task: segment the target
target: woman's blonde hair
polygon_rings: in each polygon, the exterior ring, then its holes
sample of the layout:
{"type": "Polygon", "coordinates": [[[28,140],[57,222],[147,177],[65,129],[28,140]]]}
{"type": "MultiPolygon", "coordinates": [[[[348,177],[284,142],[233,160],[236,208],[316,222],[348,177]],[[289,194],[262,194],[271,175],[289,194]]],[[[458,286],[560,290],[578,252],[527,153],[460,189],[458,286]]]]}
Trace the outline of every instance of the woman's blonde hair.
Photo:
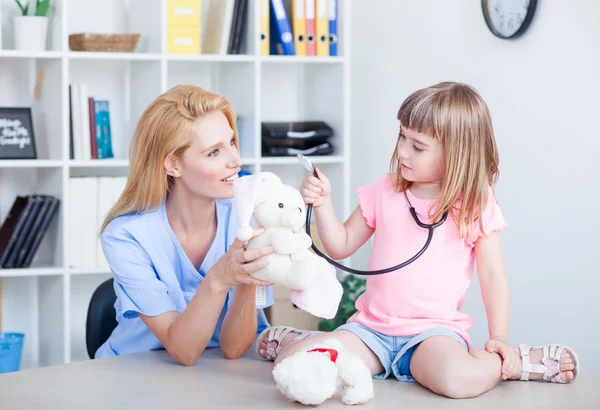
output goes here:
{"type": "Polygon", "coordinates": [[[173,183],[172,178],[167,175],[164,165],[165,160],[170,156],[179,158],[191,144],[194,121],[211,111],[218,110],[224,114],[234,132],[235,143],[238,147],[238,134],[236,126],[236,115],[228,99],[222,95],[218,95],[192,85],[183,85],[173,87],[155,99],[145,110],[141,116],[134,132],[130,146],[130,172],[125,189],[116,203],[107,215],[100,232],[102,232],[111,221],[119,216],[134,212],[144,212],[158,208],[164,200],[173,183]]]}
{"type": "MultiPolygon", "coordinates": [[[[479,228],[483,233],[483,224],[480,217],[487,202],[489,186],[493,188],[497,180],[499,159],[489,110],[485,102],[475,89],[468,85],[454,82],[443,82],[414,92],[402,103],[397,116],[401,127],[431,136],[443,144],[445,167],[440,196],[432,205],[430,213],[431,220],[438,221],[445,211],[449,211],[459,228],[460,236],[464,238],[470,236],[473,231],[475,223],[479,221],[479,228]]],[[[394,177],[394,187],[400,193],[412,184],[401,176],[398,153],[396,148],[391,160],[390,169],[394,177]]]]}

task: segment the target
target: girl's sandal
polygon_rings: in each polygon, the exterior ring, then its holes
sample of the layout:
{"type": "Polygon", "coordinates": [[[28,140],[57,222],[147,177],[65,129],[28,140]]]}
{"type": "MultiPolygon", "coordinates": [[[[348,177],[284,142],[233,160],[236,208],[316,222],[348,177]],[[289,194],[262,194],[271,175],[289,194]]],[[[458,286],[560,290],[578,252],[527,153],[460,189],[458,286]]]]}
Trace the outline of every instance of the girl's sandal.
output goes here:
{"type": "Polygon", "coordinates": [[[545,381],[564,384],[569,382],[563,381],[560,377],[560,360],[563,350],[567,351],[571,357],[576,369],[573,370],[574,376],[573,382],[577,379],[580,369],[578,356],[569,346],[552,344],[544,346],[536,346],[532,347],[525,344],[520,344],[519,349],[522,361],[522,370],[520,380],[529,381],[529,373],[542,374],[545,381]],[[530,364],[530,350],[542,348],[542,359],[541,364],[530,364]]]}
{"type": "Polygon", "coordinates": [[[282,342],[289,333],[296,333],[299,335],[293,339],[296,340],[301,340],[307,337],[317,334],[322,333],[321,331],[301,330],[285,326],[276,326],[265,329],[261,332],[256,341],[255,349],[257,354],[260,356],[259,352],[261,343],[267,334],[267,347],[265,360],[274,361],[282,347],[282,342]]]}

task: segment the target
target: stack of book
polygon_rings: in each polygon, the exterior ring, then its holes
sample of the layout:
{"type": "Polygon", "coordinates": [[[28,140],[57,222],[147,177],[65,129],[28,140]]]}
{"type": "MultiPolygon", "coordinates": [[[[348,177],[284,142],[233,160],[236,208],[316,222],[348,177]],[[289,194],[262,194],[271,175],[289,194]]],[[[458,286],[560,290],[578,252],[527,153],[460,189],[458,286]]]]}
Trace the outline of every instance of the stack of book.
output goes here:
{"type": "Polygon", "coordinates": [[[70,159],[83,160],[113,158],[110,113],[110,105],[108,100],[102,100],[96,99],[88,93],[88,85],[84,83],[78,84],[70,84],[69,89],[70,119],[70,159]]]}
{"type": "Polygon", "coordinates": [[[5,268],[25,268],[29,267],[47,230],[50,223],[56,214],[59,207],[60,199],[50,195],[29,195],[25,196],[16,196],[10,211],[0,229],[0,267],[5,268]]]}

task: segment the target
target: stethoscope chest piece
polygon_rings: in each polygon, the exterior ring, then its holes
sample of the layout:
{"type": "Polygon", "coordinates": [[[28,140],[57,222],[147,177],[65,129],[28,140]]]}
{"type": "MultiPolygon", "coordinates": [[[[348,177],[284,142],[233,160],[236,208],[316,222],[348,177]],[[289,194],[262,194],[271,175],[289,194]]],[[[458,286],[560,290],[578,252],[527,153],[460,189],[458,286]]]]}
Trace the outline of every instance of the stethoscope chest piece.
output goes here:
{"type": "Polygon", "coordinates": [[[314,167],[310,159],[302,154],[298,153],[297,158],[304,169],[311,173],[316,177],[318,178],[318,176],[314,167]]]}

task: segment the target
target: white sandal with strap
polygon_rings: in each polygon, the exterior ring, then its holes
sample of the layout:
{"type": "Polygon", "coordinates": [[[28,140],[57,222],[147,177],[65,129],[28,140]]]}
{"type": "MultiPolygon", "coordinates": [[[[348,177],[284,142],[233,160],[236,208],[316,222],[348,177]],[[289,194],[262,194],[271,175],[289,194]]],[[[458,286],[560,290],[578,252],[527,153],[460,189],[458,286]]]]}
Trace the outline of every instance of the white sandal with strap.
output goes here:
{"type": "Polygon", "coordinates": [[[260,347],[260,343],[268,333],[266,355],[265,360],[274,361],[282,347],[281,343],[286,336],[290,333],[296,333],[299,335],[293,340],[301,340],[312,335],[324,333],[320,331],[300,330],[292,327],[282,326],[276,326],[265,329],[261,332],[256,341],[255,349],[257,354],[259,354],[260,347]]]}
{"type": "Polygon", "coordinates": [[[563,351],[567,351],[571,357],[576,369],[573,370],[574,376],[573,382],[577,379],[580,369],[578,356],[569,346],[552,344],[544,346],[529,346],[525,344],[520,344],[519,349],[522,361],[522,370],[520,380],[529,381],[529,373],[542,374],[545,381],[564,384],[569,382],[563,381],[560,377],[560,359],[563,351]],[[542,348],[542,359],[541,364],[530,364],[530,351],[536,349],[542,348]]]}

